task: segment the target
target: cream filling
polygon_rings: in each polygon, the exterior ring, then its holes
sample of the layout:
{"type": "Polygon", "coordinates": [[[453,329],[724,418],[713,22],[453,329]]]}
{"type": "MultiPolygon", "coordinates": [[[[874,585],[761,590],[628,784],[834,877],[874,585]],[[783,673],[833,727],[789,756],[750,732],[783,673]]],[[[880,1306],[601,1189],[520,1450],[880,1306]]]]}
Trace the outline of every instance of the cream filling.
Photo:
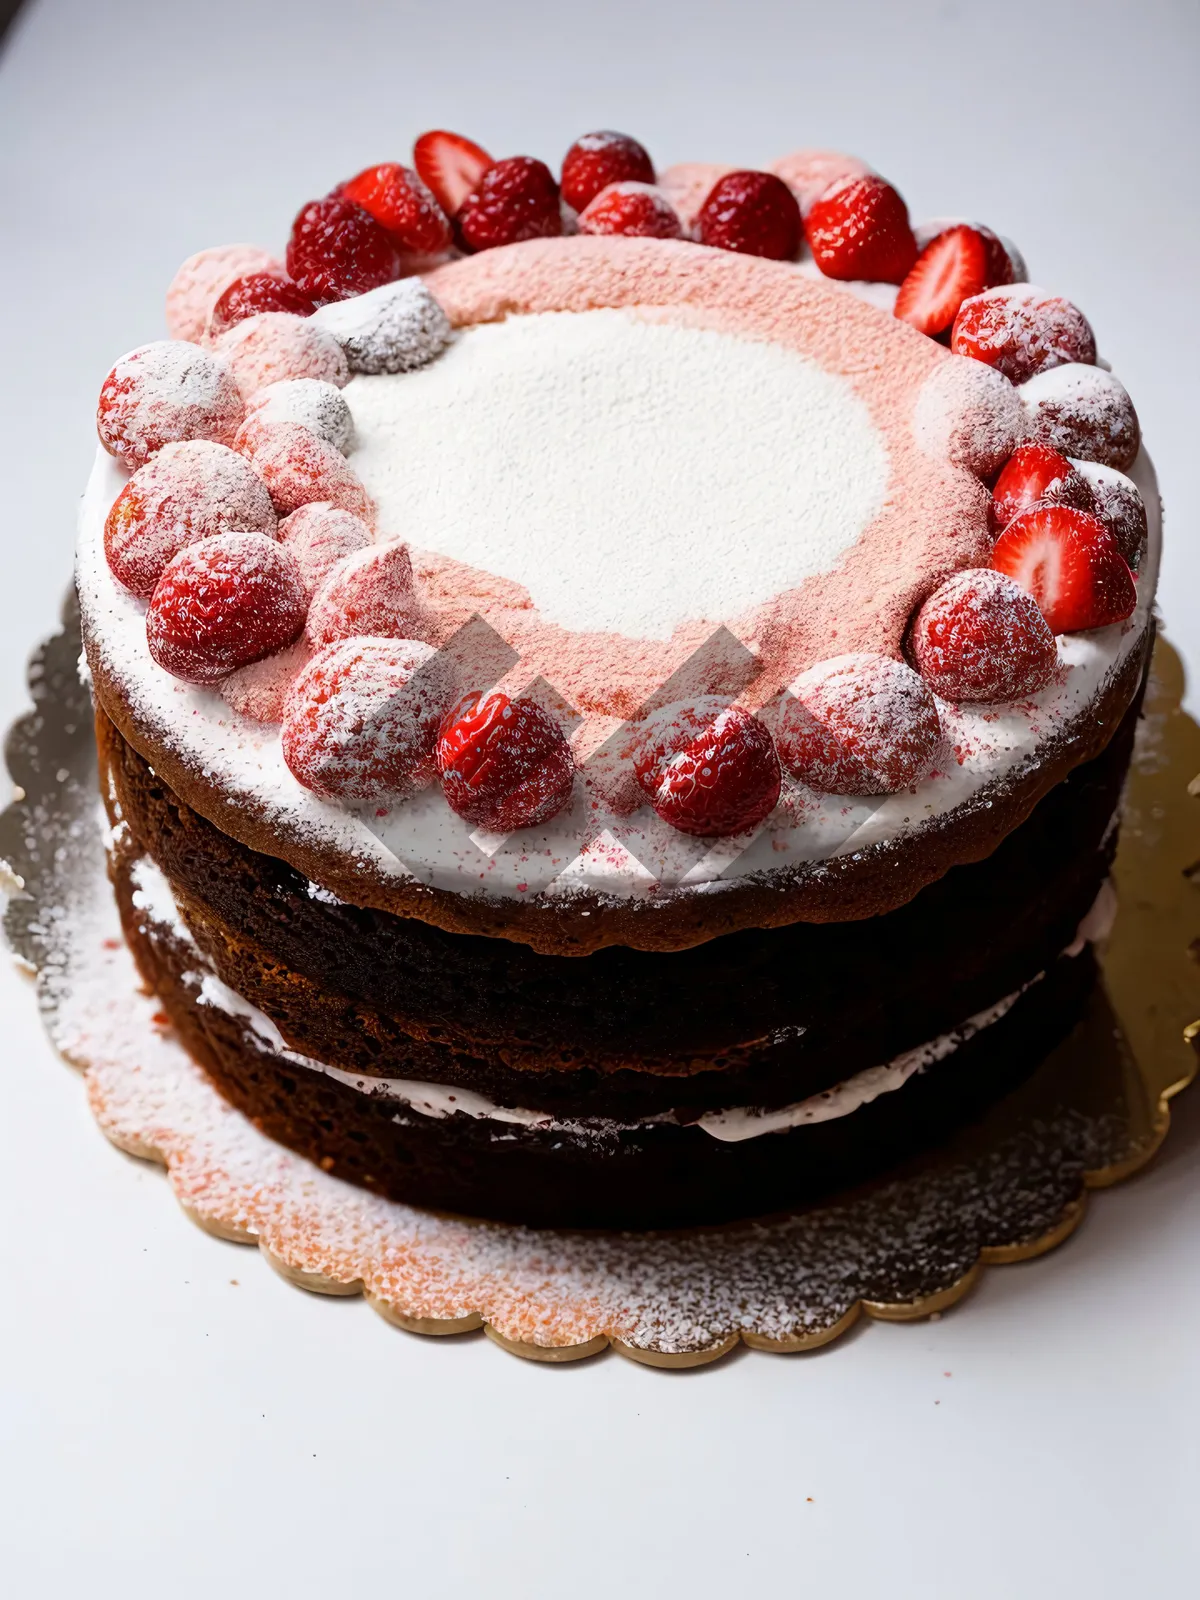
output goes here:
{"type": "MultiPolygon", "coordinates": [[[[553,1132],[601,1135],[679,1120],[671,1110],[628,1122],[605,1118],[559,1119],[544,1111],[502,1105],[475,1091],[418,1080],[372,1078],[321,1062],[289,1048],[276,1023],[211,972],[180,914],[168,880],[154,862],[143,856],[132,866],[133,903],[149,922],[165,928],[173,938],[196,953],[197,966],[183,975],[183,981],[197,991],[198,1004],[213,1007],[246,1024],[246,1033],[277,1057],[302,1069],[321,1074],[366,1095],[395,1100],[422,1115],[437,1119],[456,1115],[553,1132]]],[[[969,1017],[954,1029],[892,1058],[887,1063],[860,1071],[830,1089],[780,1108],[736,1107],[706,1113],[692,1124],[722,1142],[734,1142],[846,1116],[884,1094],[900,1089],[912,1076],[955,1053],[961,1046],[1007,1014],[1023,994],[1045,976],[1040,972],[1017,990],[969,1017]]],[[[1100,943],[1109,936],[1117,911],[1117,897],[1111,880],[1106,879],[1063,955],[1074,957],[1089,943],[1100,943]]]]}

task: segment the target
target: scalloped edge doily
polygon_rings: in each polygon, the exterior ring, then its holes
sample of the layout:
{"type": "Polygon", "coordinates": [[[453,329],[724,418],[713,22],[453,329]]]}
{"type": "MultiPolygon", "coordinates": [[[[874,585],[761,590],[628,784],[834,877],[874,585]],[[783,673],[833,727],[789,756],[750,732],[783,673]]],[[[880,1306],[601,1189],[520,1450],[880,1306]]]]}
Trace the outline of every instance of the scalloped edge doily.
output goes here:
{"type": "Polygon", "coordinates": [[[225,1102],[172,1036],[153,1000],[139,990],[104,871],[89,697],[77,676],[78,626],[69,603],[63,629],[34,656],[29,675],[35,707],[10,733],[6,753],[17,796],[0,821],[0,850],[24,884],[12,883],[5,927],[20,963],[37,977],[39,999],[52,1043],[85,1077],[90,1104],[106,1137],[129,1154],[162,1164],[182,1208],[199,1226],[225,1240],[254,1244],[285,1280],[312,1293],[362,1296],[385,1320],[410,1333],[436,1337],[482,1331],[508,1353],[548,1363],[581,1360],[610,1349],[651,1367],[680,1368],[715,1362],[739,1344],[776,1354],[814,1350],[840,1337],[863,1315],[882,1321],[912,1321],[947,1310],[968,1294],[986,1267],[1038,1257],[1067,1239],[1083,1219],[1089,1191],[1119,1182],[1149,1162],[1168,1132],[1171,1098],[1193,1080],[1200,1057],[1200,986],[1189,952],[1200,909],[1193,803],[1200,793],[1200,729],[1180,708],[1183,678],[1178,656],[1160,640],[1131,778],[1116,868],[1123,909],[1102,960],[1106,980],[1079,1029],[1017,1091],[944,1150],[877,1184],[802,1213],[716,1229],[641,1234],[557,1233],[441,1216],[388,1202],[335,1179],[266,1139],[225,1102]]]}

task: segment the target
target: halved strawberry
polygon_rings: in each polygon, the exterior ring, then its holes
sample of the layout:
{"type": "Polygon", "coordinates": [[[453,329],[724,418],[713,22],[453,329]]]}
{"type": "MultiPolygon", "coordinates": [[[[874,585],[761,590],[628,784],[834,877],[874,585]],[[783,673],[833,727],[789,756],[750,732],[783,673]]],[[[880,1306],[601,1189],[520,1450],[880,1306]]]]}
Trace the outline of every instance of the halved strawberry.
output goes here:
{"type": "Polygon", "coordinates": [[[413,164],[418,174],[448,216],[453,216],[465,198],[476,185],[493,158],[481,147],[461,135],[443,130],[434,130],[422,134],[414,143],[413,164]]]}
{"type": "Polygon", "coordinates": [[[894,315],[931,337],[951,326],[964,299],[981,292],[986,285],[988,265],[986,242],[977,230],[965,224],[953,227],[940,234],[927,245],[901,284],[894,308],[894,315]]]}
{"type": "Polygon", "coordinates": [[[446,249],[450,242],[450,228],[446,217],[427,186],[416,172],[397,163],[385,163],[364,170],[342,187],[342,194],[370,213],[393,237],[403,250],[420,254],[435,254],[446,249]]]}
{"type": "Polygon", "coordinates": [[[1045,504],[1069,505],[1084,511],[1095,512],[1095,503],[1091,488],[1082,475],[1065,456],[1043,444],[1025,443],[1016,449],[1000,473],[993,492],[996,526],[1002,530],[1018,515],[1045,504]]]}
{"type": "Polygon", "coordinates": [[[1053,633],[1077,632],[1104,626],[1127,618],[1137,605],[1134,578],[1112,535],[1094,515],[1068,506],[1045,506],[1020,514],[1004,531],[992,551],[992,567],[1014,579],[1034,597],[1053,633]]]}

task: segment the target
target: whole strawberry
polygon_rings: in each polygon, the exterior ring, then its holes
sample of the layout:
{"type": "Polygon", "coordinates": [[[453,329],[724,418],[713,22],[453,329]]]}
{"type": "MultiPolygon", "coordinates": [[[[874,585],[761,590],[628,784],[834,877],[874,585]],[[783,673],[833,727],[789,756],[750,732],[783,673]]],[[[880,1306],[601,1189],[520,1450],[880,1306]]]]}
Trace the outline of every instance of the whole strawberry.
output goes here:
{"type": "Polygon", "coordinates": [[[520,156],[494,162],[483,174],[475,188],[464,199],[454,221],[462,248],[474,252],[533,239],[560,235],[563,229],[558,187],[547,165],[533,158],[520,156]]]}
{"type": "Polygon", "coordinates": [[[476,825],[500,834],[549,821],[570,801],[575,770],[570,748],[559,726],[536,701],[526,698],[511,699],[500,692],[484,696],[474,692],[464,697],[443,721],[435,755],[445,797],[454,811],[476,825]]]}
{"type": "Polygon", "coordinates": [[[800,211],[794,196],[783,180],[767,172],[742,170],[728,173],[717,181],[701,208],[698,221],[698,236],[701,243],[712,247],[778,260],[793,260],[798,253],[802,230],[800,211]]]}
{"type": "Polygon", "coordinates": [[[655,180],[654,166],[645,148],[630,136],[609,130],[582,135],[571,147],[564,158],[561,177],[562,198],[577,211],[583,211],[603,189],[614,183],[628,181],[652,185],[655,180]]]}
{"type": "Polygon", "coordinates": [[[916,262],[917,248],[904,201],[894,187],[875,174],[839,178],[810,208],[803,226],[815,263],[824,275],[843,281],[864,280],[901,284],[916,262]]]}
{"type": "Polygon", "coordinates": [[[670,704],[649,717],[632,752],[635,777],[657,814],[680,832],[703,837],[725,837],[740,833],[761,823],[778,801],[781,783],[780,768],[771,735],[762,721],[741,707],[702,697],[699,701],[670,704]]]}

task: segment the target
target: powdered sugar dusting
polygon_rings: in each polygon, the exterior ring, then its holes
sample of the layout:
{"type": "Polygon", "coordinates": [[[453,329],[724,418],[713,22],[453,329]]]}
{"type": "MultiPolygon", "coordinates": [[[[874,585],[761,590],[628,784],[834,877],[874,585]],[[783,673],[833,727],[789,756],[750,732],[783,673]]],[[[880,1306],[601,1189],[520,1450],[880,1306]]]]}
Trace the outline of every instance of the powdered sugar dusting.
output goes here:
{"type": "Polygon", "coordinates": [[[1021,385],[1018,392],[1026,417],[1028,436],[1069,457],[1080,458],[1123,470],[1129,467],[1137,455],[1140,442],[1140,425],[1129,393],[1115,376],[1101,368],[1081,363],[1066,363],[1040,373],[1021,385]]]}
{"type": "Polygon", "coordinates": [[[938,366],[921,388],[914,414],[914,433],[921,447],[934,456],[941,456],[982,477],[991,477],[1004,463],[1024,437],[1028,425],[1018,392],[1010,381],[997,370],[967,357],[954,357],[938,366]]]}
{"type": "Polygon", "coordinates": [[[325,380],[302,377],[272,382],[257,390],[247,403],[247,419],[253,418],[264,424],[287,422],[303,425],[345,455],[353,449],[355,441],[353,421],[349,407],[339,388],[325,380]]]}
{"type": "Polygon", "coordinates": [[[373,374],[408,372],[426,365],[439,355],[450,339],[450,326],[443,309],[420,278],[409,277],[380,287],[360,296],[332,303],[318,310],[310,320],[334,336],[341,347],[352,372],[373,374]]]}
{"type": "Polygon", "coordinates": [[[283,312],[265,312],[239,321],[218,338],[213,350],[230,365],[245,400],[268,385],[295,379],[315,379],[342,388],[349,379],[349,367],[340,345],[328,330],[317,325],[315,316],[307,318],[283,312]]]}

